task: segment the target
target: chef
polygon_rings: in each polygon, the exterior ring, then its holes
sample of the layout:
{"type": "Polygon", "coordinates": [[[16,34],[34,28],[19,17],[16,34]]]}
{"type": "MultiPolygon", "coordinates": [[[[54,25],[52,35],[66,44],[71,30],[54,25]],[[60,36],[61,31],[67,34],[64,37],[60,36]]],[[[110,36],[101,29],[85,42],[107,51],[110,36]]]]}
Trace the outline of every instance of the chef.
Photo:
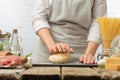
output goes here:
{"type": "Polygon", "coordinates": [[[72,63],[76,61],[80,61],[86,64],[90,64],[95,63],[94,55],[101,41],[101,39],[98,25],[97,21],[97,17],[102,17],[106,16],[106,11],[107,7],[106,4],[106,0],[34,0],[33,27],[37,35],[39,36],[39,40],[37,48],[37,52],[33,54],[35,55],[34,60],[35,63],[45,63],[50,62],[48,59],[49,56],[53,54],[66,53],[72,53],[74,54],[70,54],[71,59],[70,57],[69,63],[72,63]]]}

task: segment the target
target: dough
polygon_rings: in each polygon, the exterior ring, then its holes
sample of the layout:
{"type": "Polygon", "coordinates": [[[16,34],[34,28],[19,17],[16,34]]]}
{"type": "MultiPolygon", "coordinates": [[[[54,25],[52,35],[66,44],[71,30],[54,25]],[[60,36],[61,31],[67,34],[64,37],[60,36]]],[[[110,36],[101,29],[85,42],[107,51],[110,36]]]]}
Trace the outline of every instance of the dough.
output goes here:
{"type": "Polygon", "coordinates": [[[51,62],[58,63],[64,63],[68,61],[70,57],[68,53],[60,53],[58,54],[54,54],[50,56],[49,55],[49,59],[51,62]]]}

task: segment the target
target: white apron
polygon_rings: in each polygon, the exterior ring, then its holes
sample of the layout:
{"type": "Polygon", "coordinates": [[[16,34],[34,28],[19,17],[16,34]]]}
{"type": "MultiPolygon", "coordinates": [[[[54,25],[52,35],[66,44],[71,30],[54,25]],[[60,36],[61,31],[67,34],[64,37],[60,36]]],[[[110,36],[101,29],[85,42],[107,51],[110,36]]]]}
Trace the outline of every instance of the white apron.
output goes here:
{"type": "MultiPolygon", "coordinates": [[[[69,62],[70,63],[74,63],[72,62],[78,61],[78,59],[80,56],[80,54],[84,54],[85,48],[86,50],[87,42],[87,38],[89,31],[90,26],[92,21],[92,15],[91,13],[94,0],[53,0],[50,7],[49,18],[49,23],[51,27],[50,32],[51,30],[51,34],[56,43],[62,42],[67,44],[75,51],[74,54],[71,54],[71,58],[69,62]]],[[[35,60],[36,59],[35,63],[46,63],[51,62],[48,59],[49,55],[50,57],[50,52],[49,54],[48,50],[44,44],[40,39],[39,41],[37,51],[35,60]]]]}

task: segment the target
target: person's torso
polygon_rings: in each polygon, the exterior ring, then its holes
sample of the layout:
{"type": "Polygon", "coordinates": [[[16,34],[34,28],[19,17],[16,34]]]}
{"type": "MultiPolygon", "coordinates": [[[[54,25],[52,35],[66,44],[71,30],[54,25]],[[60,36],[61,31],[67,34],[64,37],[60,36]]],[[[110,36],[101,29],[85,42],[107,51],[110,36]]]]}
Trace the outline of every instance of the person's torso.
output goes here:
{"type": "MultiPolygon", "coordinates": [[[[73,47],[74,52],[71,56],[70,62],[73,62],[79,59],[80,54],[84,54],[85,48],[86,50],[87,43],[86,38],[87,40],[87,34],[88,36],[90,26],[92,21],[92,8],[94,1],[95,0],[49,0],[50,2],[50,7],[49,16],[48,20],[50,25],[50,29],[52,36],[56,43],[62,42],[68,44],[72,49],[73,47]]],[[[39,44],[38,42],[38,47],[37,61],[44,62],[49,62],[48,58],[50,55],[47,48],[46,49],[44,43],[40,40],[39,44]]]]}
{"type": "Polygon", "coordinates": [[[63,42],[68,44],[72,47],[74,48],[75,47],[85,47],[87,43],[86,38],[87,40],[87,34],[88,36],[90,26],[92,21],[92,8],[94,1],[95,0],[52,0],[52,2],[50,8],[49,21],[51,28],[51,33],[53,37],[56,42],[63,42]]]}

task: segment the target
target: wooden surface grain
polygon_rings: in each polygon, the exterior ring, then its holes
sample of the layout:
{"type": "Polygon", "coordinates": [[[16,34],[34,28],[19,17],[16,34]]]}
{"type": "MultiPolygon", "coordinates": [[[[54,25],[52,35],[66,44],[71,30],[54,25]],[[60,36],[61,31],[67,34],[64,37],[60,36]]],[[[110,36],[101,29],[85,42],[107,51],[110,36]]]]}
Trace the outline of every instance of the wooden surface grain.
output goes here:
{"type": "Polygon", "coordinates": [[[54,67],[56,66],[52,67],[48,67],[44,66],[38,67],[40,66],[36,67],[34,65],[34,67],[27,69],[0,69],[0,80],[120,80],[120,71],[113,71],[102,69],[100,69],[96,67],[97,68],[81,67],[54,67]]]}
{"type": "Polygon", "coordinates": [[[60,68],[58,67],[34,67],[32,68],[31,68],[22,73],[22,80],[60,80],[60,68]]]}
{"type": "Polygon", "coordinates": [[[99,74],[94,70],[90,69],[92,68],[87,68],[73,67],[63,67],[62,70],[62,79],[65,80],[101,80],[101,78],[99,74]]]}
{"type": "Polygon", "coordinates": [[[0,69],[0,80],[21,80],[21,77],[20,72],[21,74],[24,70],[25,72],[25,69],[0,69]]]}
{"type": "Polygon", "coordinates": [[[108,70],[103,69],[93,68],[93,70],[97,71],[98,75],[99,73],[101,77],[101,79],[106,80],[120,80],[120,71],[116,71],[108,70]]]}

